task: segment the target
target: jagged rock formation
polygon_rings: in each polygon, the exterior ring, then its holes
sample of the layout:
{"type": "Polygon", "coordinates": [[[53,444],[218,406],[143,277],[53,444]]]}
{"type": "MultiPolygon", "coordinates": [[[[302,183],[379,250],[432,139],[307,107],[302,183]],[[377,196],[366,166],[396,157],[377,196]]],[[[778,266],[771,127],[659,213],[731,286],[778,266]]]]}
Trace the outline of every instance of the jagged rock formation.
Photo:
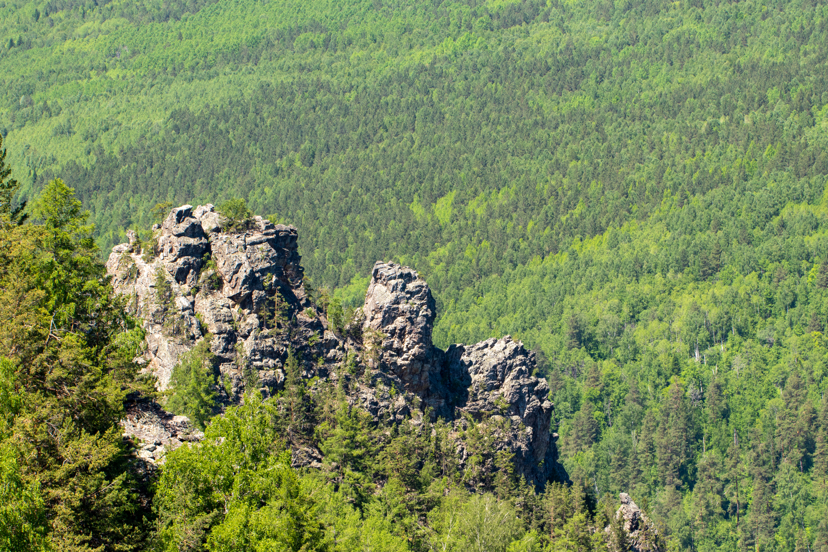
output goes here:
{"type": "MultiPolygon", "coordinates": [[[[508,336],[468,346],[454,345],[444,352],[432,344],[432,329],[437,307],[428,286],[415,271],[392,263],[376,263],[363,309],[364,320],[353,331],[334,333],[322,310],[312,303],[303,284],[296,229],[253,217],[244,231],[224,232],[227,222],[210,204],[196,208],[186,205],[172,210],[149,243],[140,243],[132,232],[129,243],[115,246],[106,265],[116,291],[129,297],[132,310],[145,322],[147,349],[140,360],[157,379],[158,388],[164,390],[181,355],[207,336],[217,360],[217,389],[222,406],[240,401],[244,391],[254,385],[266,395],[282,388],[289,349],[300,359],[303,377],[348,381],[350,403],[359,405],[377,419],[401,421],[410,416],[416,419],[427,412],[453,422],[461,466],[469,455],[460,436],[471,421],[493,428],[495,449],[512,452],[516,471],[540,486],[550,478],[565,479],[550,434],[551,405],[546,382],[532,376],[535,363],[534,355],[508,336]],[[359,357],[365,366],[365,377],[353,378],[345,365],[359,357]]],[[[171,448],[182,440],[169,430],[170,421],[146,404],[153,413],[130,416],[124,424],[126,433],[150,444],[144,454],[158,461],[157,447],[171,448]]],[[[314,466],[319,460],[318,450],[294,450],[294,463],[314,466]]]]}
{"type": "Polygon", "coordinates": [[[364,329],[375,331],[382,340],[381,363],[385,367],[399,378],[406,389],[419,395],[428,395],[435,369],[439,369],[442,358],[432,345],[432,334],[433,322],[436,315],[436,305],[427,285],[413,270],[391,263],[377,263],[374,267],[363,310],[365,314],[364,329]]]}
{"type": "Polygon", "coordinates": [[[446,355],[451,367],[448,371],[453,374],[467,374],[471,377],[466,404],[456,406],[459,411],[468,413],[478,420],[493,413],[509,420],[512,430],[506,434],[503,446],[513,453],[516,470],[531,481],[544,482],[551,477],[562,481],[566,477],[557,461],[555,446],[551,439],[550,425],[553,406],[548,399],[549,390],[547,382],[531,375],[535,365],[534,355],[526,350],[521,343],[513,341],[509,335],[499,340],[490,339],[472,346],[452,345],[446,355]]]}
{"type": "MultiPolygon", "coordinates": [[[[664,552],[666,548],[654,524],[640,509],[627,493],[620,493],[620,506],[616,513],[616,518],[619,522],[626,541],[624,549],[633,552],[664,552]]],[[[609,548],[611,552],[621,552],[616,550],[618,543],[611,538],[609,548]]],[[[611,533],[611,527],[607,527],[605,531],[609,536],[611,533]]]]}
{"type": "MultiPolygon", "coordinates": [[[[510,424],[511,430],[504,433],[499,446],[513,453],[516,470],[530,481],[542,483],[552,477],[565,480],[565,475],[557,462],[555,445],[551,442],[550,423],[553,405],[548,399],[549,388],[545,381],[532,376],[535,365],[534,355],[509,337],[487,340],[472,346],[452,345],[445,353],[432,345],[432,330],[435,313],[435,302],[426,283],[412,270],[393,263],[377,262],[374,267],[364,306],[365,319],[364,326],[382,337],[381,364],[387,371],[397,377],[404,388],[418,396],[439,415],[455,420],[459,430],[465,413],[478,421],[493,416],[510,424]]],[[[465,448],[461,445],[461,455],[465,460],[465,448]]]]}
{"type": "Polygon", "coordinates": [[[278,384],[281,377],[276,372],[287,351],[274,331],[280,323],[274,317],[274,298],[278,296],[287,308],[299,309],[306,303],[298,252],[296,228],[271,223],[259,217],[253,217],[248,232],[223,234],[221,216],[209,205],[194,208],[186,205],[173,210],[157,231],[156,244],[139,244],[132,233],[130,243],[115,246],[106,265],[116,290],[133,298],[132,305],[137,315],[143,319],[147,335],[146,368],[156,376],[159,389],[167,389],[173,368],[182,354],[208,333],[212,336],[211,349],[218,359],[225,398],[231,401],[240,398],[246,383],[245,367],[256,371],[265,384],[278,384]],[[148,248],[155,248],[156,256],[148,255],[148,248]]]}

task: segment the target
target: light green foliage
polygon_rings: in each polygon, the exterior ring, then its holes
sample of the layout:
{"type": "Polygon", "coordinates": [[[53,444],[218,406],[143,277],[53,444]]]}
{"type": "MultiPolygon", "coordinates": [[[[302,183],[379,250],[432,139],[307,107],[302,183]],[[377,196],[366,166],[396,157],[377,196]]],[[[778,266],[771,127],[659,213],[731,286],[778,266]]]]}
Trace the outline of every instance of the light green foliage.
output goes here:
{"type": "Polygon", "coordinates": [[[75,239],[84,247],[92,247],[88,242],[92,232],[93,226],[85,224],[90,213],[82,210],[82,202],[75,197],[75,190],[69,187],[60,179],[51,180],[37,200],[33,204],[34,215],[48,228],[63,231],[66,235],[64,239],[75,239]]]}
{"type": "Polygon", "coordinates": [[[205,261],[200,274],[200,282],[206,286],[208,290],[212,290],[214,291],[220,289],[222,285],[222,279],[216,262],[209,254],[205,254],[204,261],[205,261]]]}
{"type": "Polygon", "coordinates": [[[46,537],[48,529],[43,499],[37,482],[24,483],[16,459],[16,453],[12,447],[2,444],[0,448],[0,550],[27,552],[43,551],[52,549],[46,537]]]}
{"type": "Polygon", "coordinates": [[[226,218],[225,226],[225,230],[229,232],[242,232],[248,229],[251,223],[252,212],[248,208],[244,199],[237,198],[229,200],[219,206],[217,210],[222,216],[226,218]]]}
{"type": "Polygon", "coordinates": [[[334,297],[338,298],[343,306],[354,308],[361,308],[364,302],[366,291],[370,282],[370,276],[360,277],[356,274],[347,285],[337,287],[334,291],[334,297]]]}
{"type": "Polygon", "coordinates": [[[435,336],[453,341],[473,341],[491,334],[513,334],[541,348],[552,365],[546,369],[560,427],[559,449],[570,477],[594,482],[600,492],[631,491],[648,500],[678,548],[727,547],[738,541],[792,548],[803,525],[805,542],[816,542],[826,490],[818,475],[821,402],[828,385],[828,356],[825,338],[825,286],[820,276],[828,251],[824,237],[828,228],[823,180],[795,184],[782,174],[778,181],[762,177],[736,187],[717,189],[686,202],[674,197],[642,224],[629,224],[587,241],[573,243],[568,251],[486,280],[437,325],[435,336]],[[772,499],[785,489],[787,501],[772,499]]]}
{"type": "Polygon", "coordinates": [[[43,499],[37,481],[25,483],[21,476],[15,450],[6,440],[10,437],[16,416],[24,405],[24,399],[15,388],[15,367],[11,361],[0,357],[0,550],[28,552],[50,549],[46,536],[48,530],[43,499]]]}
{"type": "Polygon", "coordinates": [[[215,419],[206,430],[204,439],[200,444],[183,446],[168,456],[155,499],[159,514],[158,545],[164,550],[198,549],[203,548],[214,551],[272,550],[299,551],[326,550],[324,530],[315,513],[316,507],[302,481],[290,466],[290,455],[279,441],[272,408],[254,393],[245,396],[245,405],[228,409],[224,416],[215,419]]]}
{"type": "Polygon", "coordinates": [[[485,494],[467,495],[455,492],[444,499],[443,503],[429,514],[430,526],[435,533],[429,539],[432,549],[456,552],[466,551],[479,552],[504,552],[516,550],[533,550],[530,541],[531,537],[526,538],[524,525],[508,502],[497,500],[493,495],[485,494]]]}
{"type": "MultiPolygon", "coordinates": [[[[600,517],[581,486],[550,485],[542,495],[518,481],[508,466],[509,454],[492,454],[503,476],[479,480],[476,493],[462,491],[464,474],[458,468],[451,426],[445,422],[376,420],[360,408],[347,405],[344,392],[348,382],[316,381],[311,393],[302,379],[302,361],[290,348],[284,367],[286,377],[283,392],[264,401],[258,394],[246,394],[243,406],[229,408],[225,414],[212,420],[201,443],[186,444],[166,457],[154,502],[158,517],[156,544],[160,550],[377,550],[391,552],[442,550],[540,551],[552,543],[546,535],[555,534],[559,542],[587,543],[582,551],[605,550],[602,538],[590,536],[607,521],[600,517]],[[291,470],[287,444],[295,451],[320,450],[324,456],[321,469],[291,470]],[[557,515],[551,522],[546,515],[548,503],[558,503],[557,515]]],[[[492,426],[469,420],[468,426],[482,425],[476,432],[484,435],[492,426]]]]}
{"type": "Polygon", "coordinates": [[[340,334],[344,328],[344,314],[342,306],[339,300],[335,297],[331,298],[326,310],[326,314],[331,328],[340,334]]]}
{"type": "Polygon", "coordinates": [[[165,407],[173,413],[187,416],[198,427],[203,430],[208,420],[212,417],[216,394],[215,389],[216,379],[213,365],[215,356],[210,350],[210,338],[203,338],[191,350],[183,354],[179,362],[173,369],[170,381],[170,389],[171,393],[165,407]]]}
{"type": "Polygon", "coordinates": [[[16,44],[3,50],[0,67],[8,82],[0,96],[0,120],[8,135],[26,196],[58,171],[76,185],[99,225],[101,244],[111,245],[124,227],[149,227],[152,206],[162,199],[178,204],[212,201],[217,196],[245,198],[258,213],[278,212],[300,228],[306,268],[319,284],[339,288],[369,273],[376,259],[397,257],[426,275],[447,309],[482,279],[567,249],[574,238],[586,239],[631,220],[644,221],[668,196],[686,197],[782,171],[799,180],[826,176],[824,139],[825,5],[784,1],[772,13],[760,3],[603,3],[600,7],[576,2],[404,2],[394,9],[381,9],[369,0],[349,0],[347,7],[325,0],[274,3],[190,2],[172,7],[143,1],[95,6],[72,2],[50,7],[38,20],[22,17],[24,2],[15,0],[0,12],[0,29],[16,44]]]}

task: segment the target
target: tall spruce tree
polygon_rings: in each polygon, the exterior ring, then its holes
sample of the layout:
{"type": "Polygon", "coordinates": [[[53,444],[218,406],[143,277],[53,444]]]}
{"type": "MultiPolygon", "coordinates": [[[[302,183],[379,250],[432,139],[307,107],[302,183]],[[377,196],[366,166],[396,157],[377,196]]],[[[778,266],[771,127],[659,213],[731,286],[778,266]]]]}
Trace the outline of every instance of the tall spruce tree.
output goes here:
{"type": "Polygon", "coordinates": [[[26,206],[26,202],[22,202],[18,205],[14,206],[15,197],[20,187],[19,182],[11,177],[12,170],[6,163],[7,150],[3,145],[3,137],[0,132],[0,224],[5,217],[11,224],[22,224],[28,216],[23,212],[26,206]]]}

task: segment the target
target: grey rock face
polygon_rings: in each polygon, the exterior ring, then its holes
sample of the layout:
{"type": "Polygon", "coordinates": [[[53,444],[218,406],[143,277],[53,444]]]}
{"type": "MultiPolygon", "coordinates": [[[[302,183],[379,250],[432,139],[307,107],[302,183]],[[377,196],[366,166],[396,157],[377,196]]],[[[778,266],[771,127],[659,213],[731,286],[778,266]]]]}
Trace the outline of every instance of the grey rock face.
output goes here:
{"type": "Polygon", "coordinates": [[[548,399],[549,389],[546,381],[532,376],[535,365],[534,354],[526,350],[520,342],[514,342],[510,336],[499,339],[490,339],[471,346],[454,345],[449,348],[446,355],[450,373],[468,374],[470,381],[465,402],[456,406],[459,413],[470,413],[477,421],[489,416],[496,415],[509,420],[511,428],[505,435],[503,446],[514,455],[516,470],[530,480],[542,485],[550,477],[562,478],[558,467],[555,447],[551,437],[550,427],[553,405],[548,399]]]}
{"type": "Polygon", "coordinates": [[[376,332],[382,343],[381,363],[401,380],[406,390],[421,396],[428,395],[435,370],[440,369],[441,354],[432,346],[432,331],[436,310],[435,302],[425,281],[413,270],[396,264],[377,262],[374,267],[363,310],[365,314],[364,330],[376,332]]]}
{"type": "MultiPolygon", "coordinates": [[[[132,313],[142,318],[146,336],[146,350],[141,362],[146,366],[144,370],[156,376],[158,389],[166,389],[174,366],[181,355],[192,347],[196,340],[202,337],[198,322],[191,308],[181,308],[190,304],[185,287],[178,284],[167,268],[165,262],[159,258],[147,261],[136,251],[137,241],[132,243],[115,246],[106,264],[108,274],[112,276],[112,283],[117,292],[129,298],[128,305],[132,313]],[[158,283],[165,283],[169,288],[169,297],[159,288],[158,283]]],[[[189,263],[190,259],[185,259],[183,263],[189,263]]]]}
{"type": "Polygon", "coordinates": [[[186,417],[172,415],[163,410],[158,404],[148,400],[129,400],[126,405],[126,416],[121,422],[125,435],[136,441],[139,445],[137,456],[151,464],[162,464],[166,452],[177,449],[184,442],[201,440],[203,436],[202,432],[194,428],[186,417]]]}
{"type": "MultiPolygon", "coordinates": [[[[300,304],[304,295],[295,228],[271,223],[259,217],[254,217],[250,229],[242,233],[222,233],[222,217],[209,205],[194,208],[187,205],[172,210],[156,233],[157,257],[149,258],[147,246],[140,250],[132,232],[129,243],[115,246],[106,266],[116,292],[132,297],[131,306],[135,314],[144,320],[147,348],[144,359],[148,371],[156,376],[158,389],[167,389],[173,369],[183,353],[191,349],[206,331],[212,335],[211,350],[217,356],[225,390],[231,398],[243,393],[245,380],[239,356],[249,360],[254,351],[268,349],[267,340],[260,334],[267,329],[269,312],[277,293],[284,301],[300,304]],[[159,282],[165,282],[166,293],[159,288],[159,282]]],[[[282,365],[273,356],[252,355],[261,362],[252,368],[272,371],[282,365]]],[[[268,378],[268,382],[279,381],[277,376],[268,378]]],[[[271,351],[280,349],[270,344],[271,351]]]]}
{"type": "Polygon", "coordinates": [[[204,255],[209,249],[208,239],[198,219],[192,216],[192,208],[189,204],[172,210],[161,226],[161,233],[158,239],[159,259],[178,284],[194,285],[199,271],[202,265],[204,255]]]}
{"type": "MultiPolygon", "coordinates": [[[[285,376],[281,369],[287,354],[284,335],[272,332],[276,324],[273,313],[276,297],[295,311],[306,303],[297,248],[297,231],[292,227],[274,224],[255,216],[248,231],[240,233],[223,233],[223,218],[209,205],[194,208],[186,205],[172,210],[163,223],[154,232],[155,245],[139,243],[134,232],[128,232],[129,243],[115,246],[106,265],[116,292],[129,297],[129,309],[145,322],[146,350],[138,362],[145,365],[144,370],[154,375],[160,391],[168,387],[173,369],[183,355],[207,334],[211,335],[210,347],[217,360],[220,397],[227,403],[237,402],[251,383],[263,386],[266,393],[281,386],[285,376]]],[[[177,447],[182,431],[191,436],[186,418],[171,416],[155,403],[132,407],[123,423],[125,434],[143,443],[138,455],[157,463],[165,451],[177,447]]]]}
{"type": "Polygon", "coordinates": [[[222,295],[236,303],[254,307],[260,306],[266,295],[265,290],[276,286],[298,287],[301,283],[303,270],[299,264],[299,256],[297,250],[297,233],[295,228],[281,225],[274,225],[260,217],[255,217],[253,230],[243,234],[214,234],[211,241],[212,255],[223,283],[222,295]]]}

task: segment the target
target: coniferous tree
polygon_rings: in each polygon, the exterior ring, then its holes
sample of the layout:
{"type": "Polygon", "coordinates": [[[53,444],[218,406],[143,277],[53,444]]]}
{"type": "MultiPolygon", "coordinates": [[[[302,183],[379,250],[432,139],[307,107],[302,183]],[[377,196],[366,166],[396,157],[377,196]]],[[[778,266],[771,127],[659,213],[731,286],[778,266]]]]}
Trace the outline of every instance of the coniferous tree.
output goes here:
{"type": "Polygon", "coordinates": [[[692,457],[692,444],[695,440],[694,423],[684,393],[684,389],[676,378],[669,388],[669,394],[659,428],[657,443],[659,475],[665,486],[672,488],[681,488],[692,457]]]}
{"type": "Polygon", "coordinates": [[[828,393],[823,395],[818,421],[817,435],[815,441],[815,449],[813,458],[814,468],[814,478],[824,491],[828,491],[828,393]]]}
{"type": "Polygon", "coordinates": [[[198,342],[192,350],[184,354],[179,362],[173,369],[170,382],[171,394],[166,404],[166,408],[174,413],[187,416],[198,428],[204,429],[208,420],[212,417],[216,394],[215,387],[216,380],[213,367],[214,357],[209,347],[209,337],[198,342]]]}
{"type": "Polygon", "coordinates": [[[11,431],[3,446],[5,451],[13,451],[24,488],[39,485],[48,522],[49,540],[60,550],[108,549],[138,549],[144,537],[143,513],[135,499],[136,482],[130,474],[127,454],[118,424],[123,414],[123,400],[129,391],[141,388],[135,381],[137,365],[133,364],[143,333],[133,326],[106,280],[80,203],[60,179],[49,183],[34,206],[39,223],[0,227],[0,355],[7,358],[23,401],[9,422],[11,431]]]}
{"type": "Polygon", "coordinates": [[[711,526],[715,526],[724,513],[722,507],[723,485],[719,478],[719,472],[721,468],[720,461],[716,454],[711,452],[704,455],[698,465],[698,472],[695,486],[693,490],[693,525],[700,535],[705,535],[711,526]]]}
{"type": "Polygon", "coordinates": [[[22,202],[18,205],[14,206],[15,197],[20,187],[19,182],[11,177],[12,170],[6,163],[7,150],[3,145],[3,136],[0,132],[0,224],[4,217],[13,224],[21,224],[26,220],[27,216],[24,212],[26,206],[26,202],[22,202]]]}
{"type": "Polygon", "coordinates": [[[828,261],[824,261],[820,264],[815,283],[818,289],[824,289],[828,288],[828,261]]]}

